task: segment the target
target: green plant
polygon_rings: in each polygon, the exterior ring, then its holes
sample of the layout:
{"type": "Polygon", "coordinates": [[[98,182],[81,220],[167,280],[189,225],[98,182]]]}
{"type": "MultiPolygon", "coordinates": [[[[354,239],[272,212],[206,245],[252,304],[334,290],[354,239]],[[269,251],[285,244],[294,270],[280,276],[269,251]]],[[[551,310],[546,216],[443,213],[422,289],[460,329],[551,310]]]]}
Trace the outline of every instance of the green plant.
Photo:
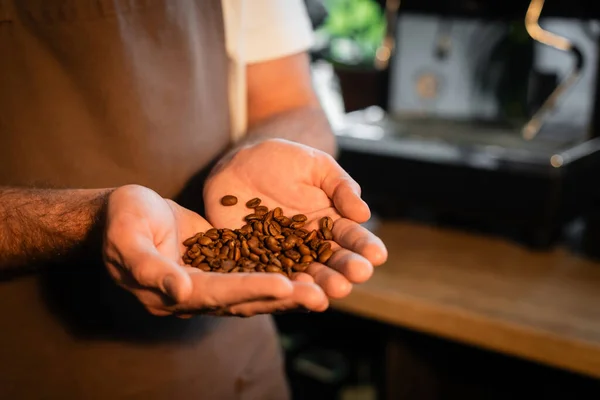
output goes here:
{"type": "Polygon", "coordinates": [[[328,59],[335,64],[343,64],[349,66],[373,66],[375,54],[385,35],[386,23],[384,14],[378,3],[374,0],[324,0],[329,14],[324,24],[319,30],[319,34],[323,35],[328,43],[328,59]]]}

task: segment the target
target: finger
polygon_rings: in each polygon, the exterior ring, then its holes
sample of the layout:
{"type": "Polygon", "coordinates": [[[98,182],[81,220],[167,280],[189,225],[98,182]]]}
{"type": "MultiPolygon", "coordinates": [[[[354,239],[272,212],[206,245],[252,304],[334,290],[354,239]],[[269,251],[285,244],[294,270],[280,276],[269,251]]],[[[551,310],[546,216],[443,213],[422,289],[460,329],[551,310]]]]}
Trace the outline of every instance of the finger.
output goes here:
{"type": "Polygon", "coordinates": [[[313,277],[303,272],[301,273],[296,272],[298,273],[293,273],[291,277],[292,280],[295,281],[307,283],[315,283],[313,277]]]}
{"type": "Polygon", "coordinates": [[[294,292],[289,298],[281,300],[247,302],[229,307],[228,310],[231,314],[239,316],[248,317],[260,314],[270,314],[301,309],[319,312],[325,311],[329,306],[329,302],[327,296],[320,287],[314,284],[302,282],[296,282],[294,285],[294,292]]]}
{"type": "Polygon", "coordinates": [[[332,230],[333,238],[340,246],[360,255],[367,259],[373,266],[378,266],[384,263],[387,259],[388,253],[385,245],[380,238],[365,228],[358,224],[345,218],[341,218],[335,222],[332,230]]]}
{"type": "Polygon", "coordinates": [[[251,301],[284,299],[292,295],[294,290],[292,283],[289,279],[278,274],[238,273],[234,274],[208,273],[201,271],[189,273],[193,284],[193,292],[189,300],[180,306],[190,310],[227,306],[251,301]]]}
{"type": "Polygon", "coordinates": [[[327,263],[327,266],[337,271],[346,278],[349,282],[358,284],[366,282],[373,275],[374,269],[372,264],[365,258],[360,255],[346,249],[340,249],[335,251],[327,263]]]}
{"type": "Polygon", "coordinates": [[[312,276],[316,284],[320,286],[329,298],[342,298],[348,296],[352,289],[352,284],[339,272],[320,263],[312,263],[305,272],[312,276]]]}
{"type": "Polygon", "coordinates": [[[187,272],[176,262],[160,254],[150,239],[142,238],[138,238],[126,244],[122,247],[128,249],[122,254],[123,266],[135,281],[141,286],[147,288],[156,289],[177,303],[186,301],[192,293],[192,282],[187,272]]]}
{"type": "Polygon", "coordinates": [[[371,215],[368,205],[361,199],[361,189],[357,182],[353,179],[350,176],[332,157],[324,157],[323,165],[321,166],[325,172],[325,177],[321,183],[320,187],[334,203],[335,207],[339,212],[343,216],[359,223],[367,222],[371,215]]]}

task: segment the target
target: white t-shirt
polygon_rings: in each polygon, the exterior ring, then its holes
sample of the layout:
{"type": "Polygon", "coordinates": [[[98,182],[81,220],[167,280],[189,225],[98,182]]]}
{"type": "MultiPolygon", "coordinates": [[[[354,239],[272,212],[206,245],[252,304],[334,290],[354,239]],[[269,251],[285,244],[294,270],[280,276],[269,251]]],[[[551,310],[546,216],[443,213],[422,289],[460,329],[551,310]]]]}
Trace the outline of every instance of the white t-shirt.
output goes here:
{"type": "Polygon", "coordinates": [[[246,129],[247,112],[246,103],[246,84],[245,69],[246,65],[282,57],[308,50],[313,42],[313,32],[309,17],[303,0],[222,0],[227,43],[227,49],[230,59],[230,103],[232,119],[232,130],[233,140],[239,140],[243,135],[246,129]]]}

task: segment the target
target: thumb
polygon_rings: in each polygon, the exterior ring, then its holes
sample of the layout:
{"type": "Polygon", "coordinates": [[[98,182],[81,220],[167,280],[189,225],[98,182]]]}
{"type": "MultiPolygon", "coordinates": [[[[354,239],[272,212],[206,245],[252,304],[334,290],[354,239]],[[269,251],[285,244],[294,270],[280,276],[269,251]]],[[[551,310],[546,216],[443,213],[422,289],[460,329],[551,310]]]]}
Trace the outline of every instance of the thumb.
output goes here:
{"type": "Polygon", "coordinates": [[[190,277],[186,270],[176,262],[160,254],[152,242],[148,243],[145,241],[139,245],[135,251],[131,251],[124,256],[125,260],[126,268],[130,274],[139,285],[146,288],[157,290],[178,304],[187,301],[192,293],[192,282],[190,277]]]}
{"type": "Polygon", "coordinates": [[[358,223],[362,223],[368,221],[371,215],[369,207],[361,198],[361,189],[359,185],[332,157],[329,156],[324,158],[320,168],[323,172],[323,178],[320,187],[333,202],[336,209],[342,216],[358,223]]]}

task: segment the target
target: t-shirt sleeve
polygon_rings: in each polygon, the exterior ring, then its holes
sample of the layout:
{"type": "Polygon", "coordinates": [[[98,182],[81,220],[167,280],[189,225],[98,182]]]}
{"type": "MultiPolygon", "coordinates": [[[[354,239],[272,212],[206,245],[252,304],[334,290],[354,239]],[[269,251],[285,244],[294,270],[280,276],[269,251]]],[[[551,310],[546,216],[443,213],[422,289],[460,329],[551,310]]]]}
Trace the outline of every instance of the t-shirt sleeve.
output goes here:
{"type": "Polygon", "coordinates": [[[245,2],[243,35],[244,47],[244,63],[254,63],[283,57],[308,50],[312,45],[314,40],[312,26],[303,0],[251,0],[245,2]]]}

